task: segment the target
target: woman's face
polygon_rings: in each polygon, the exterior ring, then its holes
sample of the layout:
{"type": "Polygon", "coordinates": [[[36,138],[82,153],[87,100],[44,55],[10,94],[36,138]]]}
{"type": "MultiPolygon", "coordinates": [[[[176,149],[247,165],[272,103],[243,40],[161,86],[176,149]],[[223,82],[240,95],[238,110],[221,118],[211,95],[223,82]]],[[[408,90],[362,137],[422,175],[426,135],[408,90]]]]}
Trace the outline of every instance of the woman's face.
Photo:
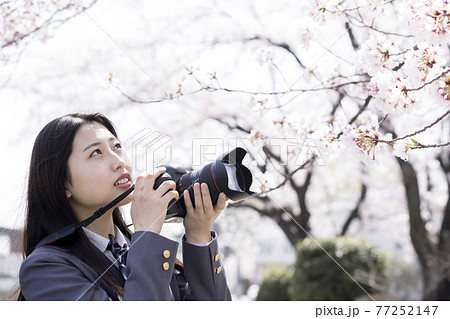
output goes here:
{"type": "MultiPolygon", "coordinates": [[[[131,167],[118,139],[108,130],[102,125],[96,122],[84,124],[80,127],[75,135],[73,143],[72,152],[68,159],[68,169],[69,177],[65,182],[66,194],[73,209],[77,212],[82,214],[91,213],[99,208],[104,206],[131,187],[132,183],[131,167]]],[[[132,198],[130,194],[127,198],[120,202],[120,205],[128,204],[132,198]]]]}

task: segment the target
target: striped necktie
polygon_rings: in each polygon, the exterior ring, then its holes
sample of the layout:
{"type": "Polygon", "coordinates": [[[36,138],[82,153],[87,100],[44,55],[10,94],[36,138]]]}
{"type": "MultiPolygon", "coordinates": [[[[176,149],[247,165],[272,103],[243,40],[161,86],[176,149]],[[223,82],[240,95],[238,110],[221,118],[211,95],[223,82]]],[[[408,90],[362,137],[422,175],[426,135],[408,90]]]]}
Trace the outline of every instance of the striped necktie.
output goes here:
{"type": "Polygon", "coordinates": [[[110,240],[106,249],[111,251],[116,260],[118,264],[118,267],[122,274],[125,279],[127,279],[126,272],[126,263],[127,253],[129,249],[128,245],[125,243],[123,247],[119,245],[117,241],[113,235],[109,234],[108,236],[110,240]]]}

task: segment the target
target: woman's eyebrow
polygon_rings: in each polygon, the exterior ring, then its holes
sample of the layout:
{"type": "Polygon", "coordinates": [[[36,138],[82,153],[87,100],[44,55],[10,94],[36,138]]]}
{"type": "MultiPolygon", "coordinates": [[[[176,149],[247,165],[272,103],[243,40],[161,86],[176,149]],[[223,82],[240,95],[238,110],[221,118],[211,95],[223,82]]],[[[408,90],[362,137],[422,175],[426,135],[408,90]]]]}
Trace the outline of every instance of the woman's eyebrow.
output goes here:
{"type": "MultiPolygon", "coordinates": [[[[88,145],[84,148],[82,152],[84,152],[88,149],[92,147],[97,146],[101,144],[101,142],[95,142],[93,143],[92,143],[88,145]]],[[[116,137],[112,137],[108,140],[110,141],[117,140],[117,138],[116,137]]]]}

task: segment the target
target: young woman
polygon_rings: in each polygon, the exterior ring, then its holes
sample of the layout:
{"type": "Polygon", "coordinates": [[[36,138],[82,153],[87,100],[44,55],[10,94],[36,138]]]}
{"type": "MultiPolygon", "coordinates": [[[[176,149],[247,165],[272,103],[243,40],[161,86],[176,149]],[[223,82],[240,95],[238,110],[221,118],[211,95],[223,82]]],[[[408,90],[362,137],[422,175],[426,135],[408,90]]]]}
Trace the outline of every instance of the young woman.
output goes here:
{"type": "Polygon", "coordinates": [[[86,227],[79,228],[72,234],[47,245],[36,247],[43,238],[70,224],[76,224],[90,216],[99,208],[103,207],[132,186],[131,170],[112,123],[103,115],[97,114],[71,114],[53,120],[42,129],[35,142],[32,155],[29,174],[26,221],[23,240],[25,259],[20,268],[19,281],[21,291],[19,300],[231,300],[220,256],[215,232],[211,231],[211,226],[225,206],[226,197],[222,192],[216,205],[212,205],[207,185],[194,184],[195,209],[188,195],[182,194],[188,212],[184,220],[185,234],[182,240],[184,266],[176,258],[178,243],[160,235],[169,201],[179,198],[174,181],[165,181],[155,191],[153,186],[156,178],[165,171],[161,168],[153,174],[143,174],[136,178],[134,191],[118,204],[86,227]],[[119,207],[130,202],[134,233],[130,232],[124,222],[119,207]],[[125,259],[113,254],[114,241],[121,248],[125,243],[128,247],[125,259]]]}

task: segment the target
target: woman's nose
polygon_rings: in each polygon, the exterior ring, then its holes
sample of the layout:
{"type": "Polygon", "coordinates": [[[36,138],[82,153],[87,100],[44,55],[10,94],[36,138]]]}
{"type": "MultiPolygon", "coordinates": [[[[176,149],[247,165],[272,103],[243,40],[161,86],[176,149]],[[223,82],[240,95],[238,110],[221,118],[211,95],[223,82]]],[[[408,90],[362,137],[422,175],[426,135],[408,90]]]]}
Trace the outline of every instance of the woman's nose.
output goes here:
{"type": "Polygon", "coordinates": [[[115,153],[113,151],[113,167],[114,171],[116,171],[125,168],[127,165],[127,163],[125,155],[123,153],[123,156],[115,153]]]}

